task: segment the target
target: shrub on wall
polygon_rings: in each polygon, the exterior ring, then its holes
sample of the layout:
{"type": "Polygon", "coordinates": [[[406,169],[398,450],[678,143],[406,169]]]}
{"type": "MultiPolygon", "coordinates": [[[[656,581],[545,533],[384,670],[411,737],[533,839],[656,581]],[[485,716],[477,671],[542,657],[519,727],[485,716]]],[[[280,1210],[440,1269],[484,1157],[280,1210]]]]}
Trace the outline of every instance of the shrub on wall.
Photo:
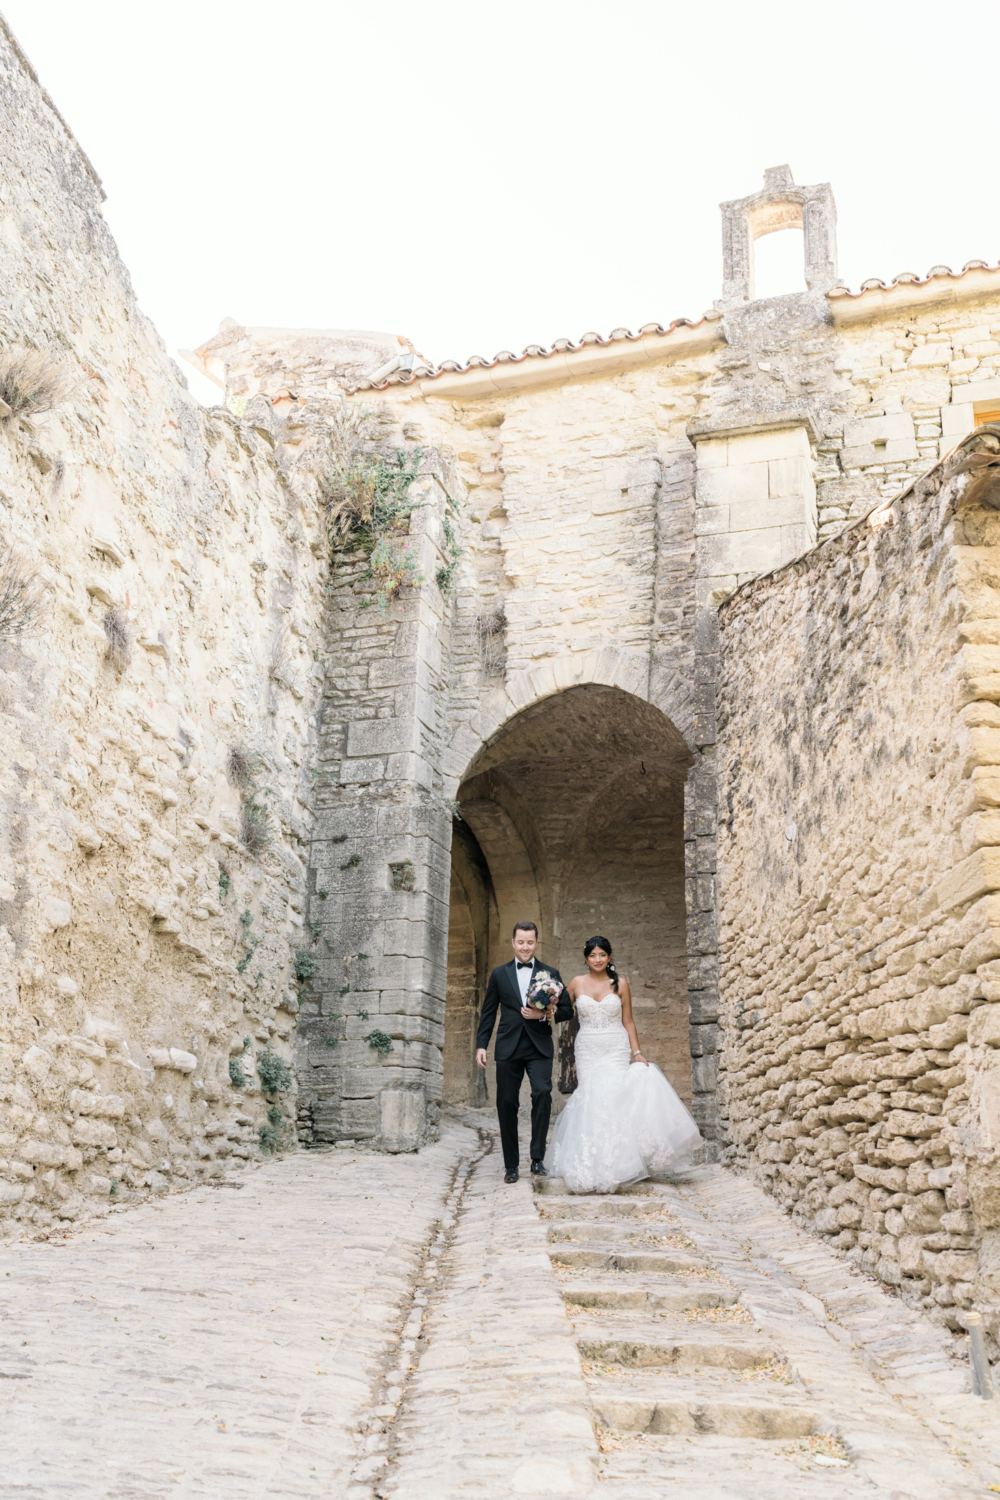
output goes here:
{"type": "Polygon", "coordinates": [[[404,586],[420,583],[416,557],[406,538],[413,508],[408,491],[419,470],[423,450],[397,450],[389,456],[376,450],[371,414],[343,400],[331,423],[328,454],[323,471],[327,532],[332,553],[361,550],[369,560],[365,577],[376,584],[375,602],[381,614],[404,586]]]}

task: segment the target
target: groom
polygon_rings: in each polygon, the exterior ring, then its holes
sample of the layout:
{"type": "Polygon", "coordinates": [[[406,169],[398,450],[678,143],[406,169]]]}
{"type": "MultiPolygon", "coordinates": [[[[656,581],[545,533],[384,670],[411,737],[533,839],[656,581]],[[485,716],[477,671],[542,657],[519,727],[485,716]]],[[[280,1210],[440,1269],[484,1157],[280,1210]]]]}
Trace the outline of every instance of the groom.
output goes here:
{"type": "Polygon", "coordinates": [[[538,929],[531,921],[518,921],[513,932],[514,960],[491,971],[478,1030],[476,1060],[480,1068],[486,1069],[488,1046],[499,1007],[500,1019],[495,1049],[497,1109],[507,1184],[519,1181],[519,1151],[517,1123],[521,1082],[527,1071],[531,1090],[531,1174],[547,1176],[544,1159],[551,1108],[553,1037],[550,1021],[553,1015],[557,1023],[570,1018],[574,1010],[564,987],[556,1005],[541,1011],[527,1007],[526,999],[530,983],[539,970],[552,975],[561,984],[559,973],[536,959],[538,929]]]}

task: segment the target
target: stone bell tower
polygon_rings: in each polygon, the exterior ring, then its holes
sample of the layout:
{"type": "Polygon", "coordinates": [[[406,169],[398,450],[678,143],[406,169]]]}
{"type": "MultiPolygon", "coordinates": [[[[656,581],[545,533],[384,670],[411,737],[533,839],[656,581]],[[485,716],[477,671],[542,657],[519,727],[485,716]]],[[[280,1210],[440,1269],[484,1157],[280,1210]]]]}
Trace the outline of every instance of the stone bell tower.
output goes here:
{"type": "Polygon", "coordinates": [[[763,189],[746,197],[721,204],[723,243],[723,294],[720,310],[754,300],[754,243],[762,236],[788,228],[802,228],[804,236],[804,275],[807,288],[815,292],[825,292],[837,284],[836,207],[830,183],[802,186],[794,184],[790,167],[783,165],[765,170],[763,189]]]}

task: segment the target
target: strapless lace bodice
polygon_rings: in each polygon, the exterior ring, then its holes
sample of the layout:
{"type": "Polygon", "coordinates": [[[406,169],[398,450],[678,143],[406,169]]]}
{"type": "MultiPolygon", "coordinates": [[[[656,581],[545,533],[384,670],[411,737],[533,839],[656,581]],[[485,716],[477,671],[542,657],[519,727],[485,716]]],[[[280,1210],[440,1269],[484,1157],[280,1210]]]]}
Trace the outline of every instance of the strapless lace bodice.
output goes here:
{"type": "Polygon", "coordinates": [[[578,997],[576,1009],[581,1031],[598,1031],[622,1028],[622,1003],[619,995],[612,993],[600,1001],[589,995],[583,993],[578,997]]]}

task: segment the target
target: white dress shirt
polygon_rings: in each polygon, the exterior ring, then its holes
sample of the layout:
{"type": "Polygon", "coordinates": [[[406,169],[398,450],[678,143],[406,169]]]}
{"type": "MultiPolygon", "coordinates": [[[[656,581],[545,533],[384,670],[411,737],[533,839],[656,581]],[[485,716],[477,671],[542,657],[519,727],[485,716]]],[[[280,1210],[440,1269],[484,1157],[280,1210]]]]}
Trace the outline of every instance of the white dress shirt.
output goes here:
{"type": "Polygon", "coordinates": [[[521,968],[517,966],[515,971],[519,987],[522,1000],[522,1007],[526,1004],[527,993],[531,981],[533,977],[537,960],[533,960],[530,967],[521,968]]]}

